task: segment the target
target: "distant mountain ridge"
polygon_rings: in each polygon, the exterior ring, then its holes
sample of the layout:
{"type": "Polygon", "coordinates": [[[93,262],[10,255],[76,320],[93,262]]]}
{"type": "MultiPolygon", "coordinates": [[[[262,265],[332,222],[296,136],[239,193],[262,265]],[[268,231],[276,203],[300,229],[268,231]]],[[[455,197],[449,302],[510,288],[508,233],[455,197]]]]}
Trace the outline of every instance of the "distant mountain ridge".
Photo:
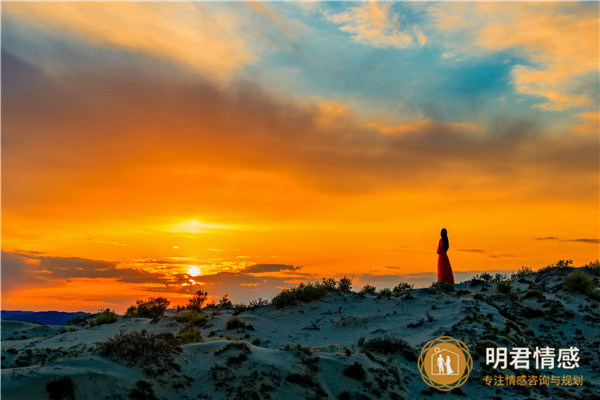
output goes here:
{"type": "Polygon", "coordinates": [[[42,311],[40,312],[32,311],[22,311],[16,310],[12,311],[2,310],[0,315],[0,319],[5,320],[13,320],[27,322],[55,325],[65,325],[67,321],[76,316],[81,315],[89,315],[89,313],[79,311],[75,312],[42,311]]]}

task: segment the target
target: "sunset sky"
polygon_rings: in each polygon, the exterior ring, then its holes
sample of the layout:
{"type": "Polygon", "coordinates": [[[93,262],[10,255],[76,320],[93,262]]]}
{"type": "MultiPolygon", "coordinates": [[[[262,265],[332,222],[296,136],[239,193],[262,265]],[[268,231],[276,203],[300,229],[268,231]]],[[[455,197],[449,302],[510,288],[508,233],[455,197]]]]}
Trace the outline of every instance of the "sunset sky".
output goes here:
{"type": "Polygon", "coordinates": [[[228,293],[234,302],[271,297],[277,290],[322,277],[352,276],[356,288],[370,282],[382,289],[406,280],[424,287],[436,279],[436,250],[441,228],[448,228],[450,243],[449,257],[458,282],[482,271],[513,271],[526,264],[534,269],[565,258],[579,266],[600,257],[599,154],[599,3],[414,3],[216,2],[204,3],[2,3],[2,309],[91,311],[107,307],[122,312],[137,299],[163,295],[178,305],[200,287],[216,297],[228,293]]]}

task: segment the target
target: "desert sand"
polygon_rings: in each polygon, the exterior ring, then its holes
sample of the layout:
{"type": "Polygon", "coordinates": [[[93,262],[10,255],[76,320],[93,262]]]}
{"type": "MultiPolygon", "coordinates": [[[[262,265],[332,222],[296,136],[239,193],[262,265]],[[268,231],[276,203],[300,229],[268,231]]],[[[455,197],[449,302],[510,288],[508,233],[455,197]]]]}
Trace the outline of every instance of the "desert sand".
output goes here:
{"type": "MultiPolygon", "coordinates": [[[[108,358],[96,346],[121,332],[179,333],[185,324],[174,320],[175,310],[170,310],[158,320],[139,318],[119,318],[116,322],[95,327],[43,325],[14,321],[2,321],[2,399],[48,399],[47,383],[66,376],[71,379],[75,399],[365,399],[421,399],[438,398],[483,399],[552,398],[568,396],[579,399],[597,399],[600,385],[600,311],[598,301],[585,294],[563,290],[563,280],[573,269],[565,268],[533,273],[512,280],[509,292],[501,293],[496,283],[475,279],[455,285],[455,291],[447,293],[434,288],[416,289],[389,297],[331,290],[323,299],[279,309],[270,304],[242,312],[237,317],[246,323],[244,327],[227,329],[227,321],[232,319],[232,309],[206,310],[207,321],[200,329],[203,341],[182,345],[171,361],[159,354],[146,354],[153,362],[138,363],[134,360],[108,358]],[[527,346],[576,347],[580,349],[579,369],[571,370],[554,369],[553,374],[583,375],[583,384],[575,386],[488,386],[483,381],[484,374],[498,372],[485,365],[485,348],[490,346],[511,347],[527,346]],[[473,358],[473,369],[467,382],[450,392],[440,392],[427,386],[419,373],[416,360],[424,343],[445,334],[465,342],[473,358]],[[365,375],[348,372],[347,367],[359,363],[365,375]]],[[[589,276],[598,291],[598,276],[583,268],[578,268],[589,276]]],[[[536,374],[533,368],[525,374],[536,374]]]]}

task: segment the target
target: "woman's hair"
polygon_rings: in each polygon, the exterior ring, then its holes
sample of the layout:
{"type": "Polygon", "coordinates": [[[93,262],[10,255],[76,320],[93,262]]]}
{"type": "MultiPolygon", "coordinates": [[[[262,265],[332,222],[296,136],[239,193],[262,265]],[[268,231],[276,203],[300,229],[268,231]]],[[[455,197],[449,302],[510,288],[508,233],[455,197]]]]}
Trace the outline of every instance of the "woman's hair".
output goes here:
{"type": "Polygon", "coordinates": [[[447,234],[447,231],[444,227],[441,231],[441,235],[443,246],[446,252],[449,248],[449,242],[447,234]]]}

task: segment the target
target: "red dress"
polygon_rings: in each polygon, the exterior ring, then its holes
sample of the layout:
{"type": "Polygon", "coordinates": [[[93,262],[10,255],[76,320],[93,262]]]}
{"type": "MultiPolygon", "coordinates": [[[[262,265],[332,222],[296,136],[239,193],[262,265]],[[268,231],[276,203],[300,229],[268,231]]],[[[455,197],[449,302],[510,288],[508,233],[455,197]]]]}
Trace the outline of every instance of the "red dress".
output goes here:
{"type": "Polygon", "coordinates": [[[438,272],[438,281],[442,281],[450,283],[454,283],[453,273],[451,267],[450,262],[446,253],[446,251],[443,246],[443,241],[440,239],[437,251],[438,257],[438,266],[437,264],[438,272]]]}

